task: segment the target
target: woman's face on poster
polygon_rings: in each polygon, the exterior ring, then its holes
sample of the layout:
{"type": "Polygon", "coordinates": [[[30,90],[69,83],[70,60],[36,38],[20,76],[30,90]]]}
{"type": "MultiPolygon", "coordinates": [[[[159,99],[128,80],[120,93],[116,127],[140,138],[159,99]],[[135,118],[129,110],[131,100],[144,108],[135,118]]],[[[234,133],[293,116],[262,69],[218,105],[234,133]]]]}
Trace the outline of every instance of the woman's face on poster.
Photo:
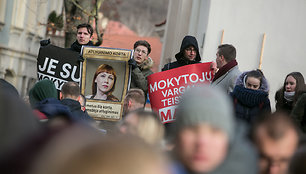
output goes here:
{"type": "Polygon", "coordinates": [[[112,88],[113,87],[115,78],[114,75],[106,72],[102,72],[96,77],[95,81],[97,85],[97,89],[99,89],[96,91],[100,91],[104,93],[105,93],[109,92],[112,88]]]}

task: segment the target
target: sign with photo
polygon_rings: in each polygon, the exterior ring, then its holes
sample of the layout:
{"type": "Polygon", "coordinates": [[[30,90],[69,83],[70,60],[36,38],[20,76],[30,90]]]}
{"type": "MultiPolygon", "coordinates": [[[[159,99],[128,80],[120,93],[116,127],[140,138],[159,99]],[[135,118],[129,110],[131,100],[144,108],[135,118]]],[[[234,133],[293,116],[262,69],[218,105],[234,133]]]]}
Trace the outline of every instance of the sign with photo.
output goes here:
{"type": "Polygon", "coordinates": [[[62,86],[65,82],[72,81],[79,83],[80,81],[80,63],[79,58],[80,56],[78,52],[76,52],[49,44],[48,46],[42,47],[40,48],[37,60],[37,70],[38,80],[47,79],[51,80],[54,84],[57,90],[61,90],[62,86]]]}
{"type": "Polygon", "coordinates": [[[128,89],[130,78],[130,72],[128,62],[132,55],[132,50],[98,47],[94,47],[86,46],[82,48],[82,53],[84,60],[82,68],[81,87],[81,91],[83,95],[87,98],[86,107],[88,114],[92,117],[97,120],[101,120],[116,121],[121,120],[122,116],[123,106],[123,100],[126,93],[128,89]]]}
{"type": "Polygon", "coordinates": [[[172,123],[175,119],[174,114],[175,116],[176,107],[179,102],[181,95],[187,90],[188,90],[197,84],[204,83],[208,83],[208,84],[212,81],[213,77],[213,73],[210,69],[211,62],[201,63],[183,66],[182,67],[169,70],[153,74],[148,76],[148,80],[149,96],[151,104],[152,109],[158,113],[162,123],[172,123]]]}

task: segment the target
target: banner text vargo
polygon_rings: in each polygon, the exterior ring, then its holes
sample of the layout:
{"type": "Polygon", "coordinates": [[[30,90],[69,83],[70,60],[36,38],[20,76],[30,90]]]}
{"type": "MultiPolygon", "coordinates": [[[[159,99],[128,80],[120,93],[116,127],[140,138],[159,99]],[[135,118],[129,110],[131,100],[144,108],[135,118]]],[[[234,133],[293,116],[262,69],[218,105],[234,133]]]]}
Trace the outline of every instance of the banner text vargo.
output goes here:
{"type": "Polygon", "coordinates": [[[210,69],[211,61],[206,63],[202,63],[189,65],[174,69],[166,71],[153,74],[148,77],[149,97],[150,97],[151,105],[152,109],[159,113],[160,119],[163,123],[169,123],[174,121],[175,119],[174,117],[176,109],[176,105],[179,103],[180,97],[185,91],[190,89],[197,84],[204,83],[208,84],[212,81],[213,77],[213,73],[210,69]]]}

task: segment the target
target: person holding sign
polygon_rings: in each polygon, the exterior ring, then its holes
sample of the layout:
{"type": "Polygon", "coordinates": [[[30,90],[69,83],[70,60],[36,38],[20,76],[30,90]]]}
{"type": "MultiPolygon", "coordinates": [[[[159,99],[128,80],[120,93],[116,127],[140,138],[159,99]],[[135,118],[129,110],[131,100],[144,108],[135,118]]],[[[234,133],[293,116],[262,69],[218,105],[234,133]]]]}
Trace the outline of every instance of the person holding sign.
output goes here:
{"type": "Polygon", "coordinates": [[[75,51],[79,53],[81,52],[81,49],[83,45],[89,46],[93,46],[94,45],[91,40],[92,38],[93,33],[93,29],[91,25],[86,23],[84,23],[77,26],[77,31],[76,40],[71,46],[70,50],[75,51]]]}
{"type": "Polygon", "coordinates": [[[162,71],[164,71],[176,68],[187,65],[191,64],[200,63],[201,59],[201,57],[199,53],[198,43],[195,37],[187,35],[188,36],[185,36],[181,43],[180,52],[175,55],[175,57],[177,60],[177,61],[170,63],[166,64],[162,69],[162,71]]]}
{"type": "Polygon", "coordinates": [[[211,85],[214,86],[212,87],[217,86],[224,90],[225,92],[229,93],[233,91],[237,77],[241,74],[236,59],[236,50],[234,46],[229,44],[218,45],[218,50],[216,54],[216,58],[217,68],[219,69],[215,75],[214,80],[213,78],[211,85]]]}
{"type": "Polygon", "coordinates": [[[135,42],[134,47],[133,59],[129,59],[129,65],[130,65],[132,69],[131,76],[131,83],[130,88],[138,88],[144,91],[145,95],[146,96],[147,96],[148,90],[147,77],[153,73],[150,69],[153,65],[153,61],[149,56],[149,55],[151,51],[151,47],[149,43],[147,41],[143,40],[138,40],[140,41],[135,42]]]}
{"type": "Polygon", "coordinates": [[[116,73],[112,66],[105,64],[101,64],[96,71],[93,78],[92,87],[92,94],[93,95],[87,96],[87,98],[94,99],[103,100],[114,101],[118,101],[120,100],[111,93],[114,91],[116,82],[116,77],[117,79],[116,73]]]}

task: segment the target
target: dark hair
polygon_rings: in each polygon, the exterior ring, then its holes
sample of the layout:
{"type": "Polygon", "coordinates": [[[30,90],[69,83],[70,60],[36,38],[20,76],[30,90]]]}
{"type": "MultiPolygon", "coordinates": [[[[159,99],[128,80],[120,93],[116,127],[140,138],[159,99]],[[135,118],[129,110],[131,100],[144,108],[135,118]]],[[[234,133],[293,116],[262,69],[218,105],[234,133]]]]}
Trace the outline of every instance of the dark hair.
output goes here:
{"type": "Polygon", "coordinates": [[[255,142],[259,139],[258,130],[261,127],[263,127],[265,131],[267,136],[271,139],[275,141],[279,140],[286,136],[286,132],[290,129],[293,129],[296,133],[298,137],[300,133],[298,128],[296,124],[292,118],[288,116],[285,112],[278,112],[280,111],[270,114],[262,115],[258,117],[255,121],[251,131],[251,136],[253,141],[255,142]]]}
{"type": "Polygon", "coordinates": [[[288,74],[285,79],[282,87],[277,91],[275,95],[276,105],[276,109],[284,105],[285,101],[284,96],[284,91],[286,91],[285,87],[286,85],[286,79],[290,76],[292,76],[296,81],[295,95],[293,101],[293,106],[294,106],[298,99],[300,95],[306,91],[306,88],[304,79],[303,75],[299,72],[292,72],[288,74]]]}
{"type": "Polygon", "coordinates": [[[151,46],[147,41],[143,40],[139,40],[135,42],[134,45],[134,50],[140,45],[145,46],[148,50],[147,56],[148,55],[149,55],[151,51],[151,46]]]}
{"type": "Polygon", "coordinates": [[[81,28],[87,28],[87,30],[91,37],[93,34],[93,29],[91,25],[87,23],[82,23],[84,24],[80,24],[77,26],[77,30],[79,30],[81,28]]]}
{"type": "Polygon", "coordinates": [[[95,81],[97,77],[100,73],[105,72],[113,75],[114,77],[114,82],[113,87],[109,90],[111,91],[108,91],[107,95],[112,95],[110,94],[114,91],[116,82],[116,73],[112,66],[111,66],[107,64],[101,64],[97,69],[94,75],[92,85],[92,95],[95,96],[97,92],[97,85],[95,81]]]}
{"type": "Polygon", "coordinates": [[[219,56],[223,55],[227,63],[228,62],[229,62],[235,59],[236,57],[236,50],[234,46],[229,44],[221,44],[223,45],[219,45],[218,48],[218,52],[219,56]]]}
{"type": "Polygon", "coordinates": [[[260,87],[262,85],[262,81],[264,77],[263,72],[259,69],[255,69],[257,70],[248,71],[250,72],[246,73],[245,84],[248,78],[249,77],[253,77],[260,80],[260,87]]]}
{"type": "Polygon", "coordinates": [[[78,97],[80,94],[80,89],[79,85],[76,82],[70,81],[68,82],[67,82],[63,85],[61,91],[64,99],[65,98],[68,96],[78,97]]]}

